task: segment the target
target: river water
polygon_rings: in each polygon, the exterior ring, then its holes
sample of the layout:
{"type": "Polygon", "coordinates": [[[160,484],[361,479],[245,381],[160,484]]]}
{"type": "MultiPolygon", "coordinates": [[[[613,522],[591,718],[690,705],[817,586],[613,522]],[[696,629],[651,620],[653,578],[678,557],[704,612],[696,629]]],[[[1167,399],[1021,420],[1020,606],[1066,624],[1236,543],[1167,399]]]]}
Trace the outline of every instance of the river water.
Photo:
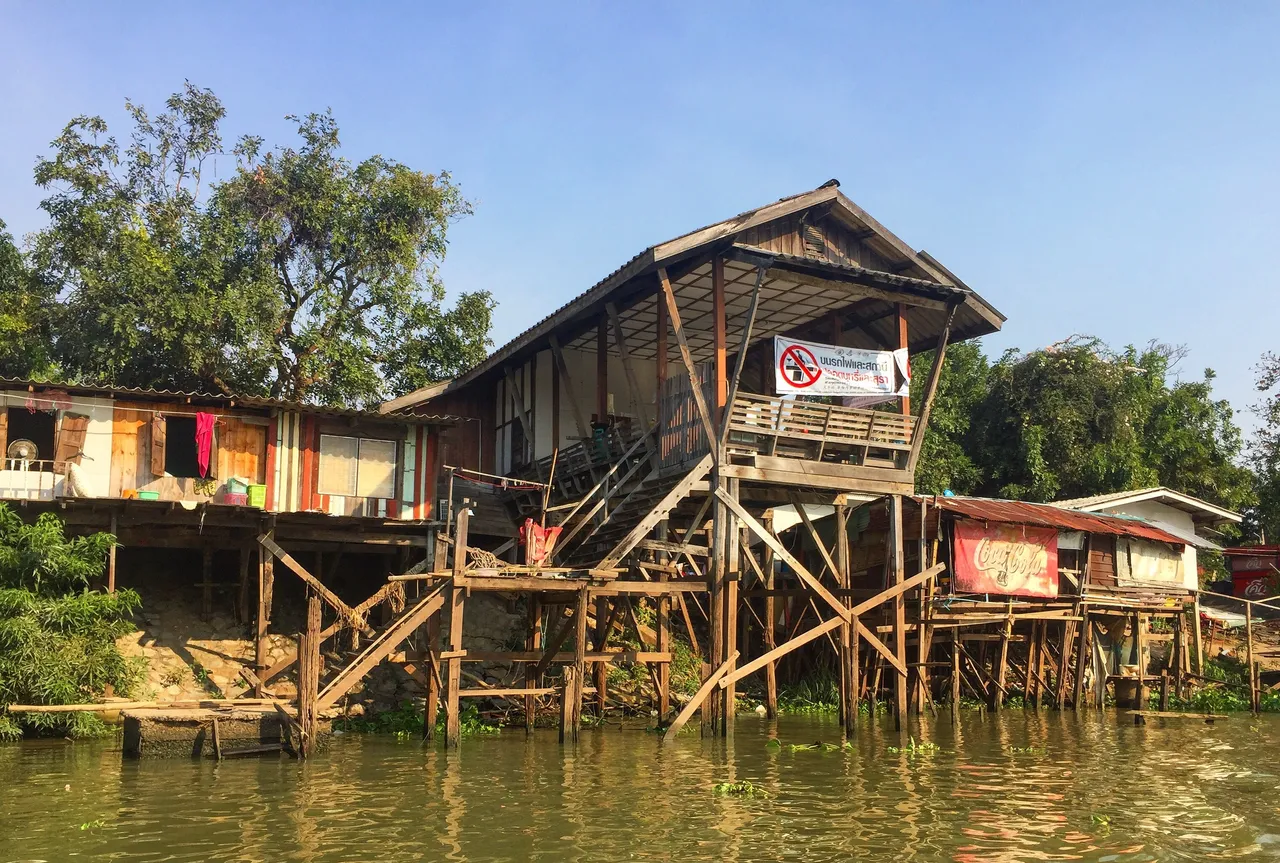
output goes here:
{"type": "Polygon", "coordinates": [[[522,730],[464,740],[458,754],[392,738],[344,736],[307,764],[283,758],[232,760],[121,762],[118,740],[88,743],[38,742],[0,746],[0,861],[67,860],[192,861],[671,860],[675,861],[872,860],[957,861],[1111,861],[1280,859],[1280,718],[1238,715],[1212,726],[1185,720],[1156,721],[1139,729],[1117,713],[1085,714],[1008,710],[995,717],[969,712],[956,729],[946,720],[922,720],[900,737],[888,719],[863,723],[853,749],[799,749],[792,746],[840,740],[834,720],[788,716],[775,726],[753,716],[739,718],[734,740],[701,740],[696,731],[663,748],[657,735],[632,728],[585,729],[577,748],[563,749],[551,730],[527,739],[522,730]],[[749,781],[769,796],[717,794],[717,782],[749,781]],[[913,739],[938,746],[938,751],[894,753],[913,739]]]}

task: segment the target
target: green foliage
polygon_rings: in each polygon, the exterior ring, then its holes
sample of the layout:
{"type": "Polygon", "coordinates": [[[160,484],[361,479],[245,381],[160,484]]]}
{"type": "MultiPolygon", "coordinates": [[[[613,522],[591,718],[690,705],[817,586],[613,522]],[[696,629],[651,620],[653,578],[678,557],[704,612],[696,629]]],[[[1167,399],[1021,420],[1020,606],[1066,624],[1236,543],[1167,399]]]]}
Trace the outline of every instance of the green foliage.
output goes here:
{"type": "Polygon", "coordinates": [[[0,376],[19,377],[43,376],[53,373],[48,315],[51,299],[48,292],[38,283],[10,234],[6,233],[4,221],[0,219],[0,376]]]}
{"type": "Polygon", "coordinates": [[[1280,355],[1269,352],[1262,357],[1257,369],[1256,389],[1263,395],[1263,400],[1253,408],[1258,420],[1258,427],[1249,454],[1249,461],[1255,473],[1256,506],[1246,514],[1246,535],[1257,542],[1263,539],[1272,544],[1280,540],[1280,355]]]}
{"type": "MultiPolygon", "coordinates": [[[[340,731],[370,734],[389,734],[407,738],[413,735],[421,735],[423,731],[423,708],[406,699],[397,708],[365,716],[342,717],[334,720],[333,728],[340,731]]],[[[474,703],[463,704],[460,711],[461,733],[465,737],[497,733],[501,730],[499,726],[485,720],[474,703]]],[[[435,729],[437,736],[442,737],[445,733],[445,719],[443,709],[438,714],[435,729]]]]}
{"type": "Polygon", "coordinates": [[[890,746],[886,747],[886,752],[890,754],[899,754],[908,756],[910,758],[927,755],[932,755],[941,751],[939,746],[930,742],[917,742],[912,735],[909,739],[907,747],[900,747],[890,746]]]}
{"type": "Polygon", "coordinates": [[[839,679],[829,672],[813,672],[798,680],[782,686],[778,693],[778,712],[784,714],[816,714],[835,713],[839,711],[839,679]]]}
{"type": "MultiPolygon", "coordinates": [[[[88,590],[91,578],[101,575],[113,537],[105,534],[67,539],[59,519],[45,513],[32,525],[24,524],[7,504],[0,503],[0,705],[16,703],[60,704],[90,701],[101,695],[108,684],[123,696],[136,686],[141,677],[141,666],[123,656],[114,641],[132,630],[131,617],[141,604],[137,593],[124,589],[111,594],[88,590]]],[[[0,739],[13,739],[25,731],[83,737],[110,733],[102,722],[89,713],[57,714],[26,713],[0,718],[0,739]]]]}
{"type": "MultiPolygon", "coordinates": [[[[917,487],[926,492],[951,491],[1042,502],[1162,484],[1236,510],[1250,505],[1255,498],[1251,473],[1238,463],[1243,441],[1228,402],[1212,398],[1213,371],[1207,369],[1201,381],[1170,380],[1183,351],[1154,343],[1142,351],[1129,347],[1117,353],[1095,338],[1074,337],[1042,350],[1024,354],[1012,350],[990,365],[976,344],[963,343],[949,348],[917,478],[917,487]]],[[[913,385],[921,397],[931,357],[924,353],[915,358],[913,385]]]]}
{"type": "Polygon", "coordinates": [[[724,796],[736,796],[754,798],[766,798],[771,797],[764,787],[745,780],[733,782],[718,782],[713,787],[714,794],[724,796]]]}
{"type": "Polygon", "coordinates": [[[226,181],[208,183],[203,170],[223,151],[221,125],[227,111],[215,94],[187,83],[157,116],[126,102],[133,124],[129,144],[116,141],[101,117],[79,116],[67,125],[35,168],[35,181],[50,194],[41,204],[49,218],[26,260],[0,235],[0,301],[0,334],[0,373],[41,373],[110,384],[208,389],[322,402],[366,404],[457,373],[484,357],[494,303],[488,292],[465,294],[447,309],[437,267],[446,250],[447,227],[471,209],[447,173],[424,174],[377,155],[355,164],[340,155],[338,123],[327,113],[295,118],[301,145],[267,151],[261,138],[244,136],[234,148],[237,168],[226,181]],[[25,360],[12,346],[29,348],[25,360]]]}

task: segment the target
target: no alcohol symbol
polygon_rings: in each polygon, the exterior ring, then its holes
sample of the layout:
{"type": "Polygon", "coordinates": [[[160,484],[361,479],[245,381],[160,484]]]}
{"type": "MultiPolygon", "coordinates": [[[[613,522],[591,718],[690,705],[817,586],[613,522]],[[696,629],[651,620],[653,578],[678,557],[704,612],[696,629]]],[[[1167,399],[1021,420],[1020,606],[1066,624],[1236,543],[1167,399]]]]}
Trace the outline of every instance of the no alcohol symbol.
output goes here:
{"type": "Polygon", "coordinates": [[[784,350],[780,359],[780,369],[785,378],[796,388],[806,388],[816,383],[821,376],[822,370],[812,352],[803,346],[792,344],[784,350]]]}

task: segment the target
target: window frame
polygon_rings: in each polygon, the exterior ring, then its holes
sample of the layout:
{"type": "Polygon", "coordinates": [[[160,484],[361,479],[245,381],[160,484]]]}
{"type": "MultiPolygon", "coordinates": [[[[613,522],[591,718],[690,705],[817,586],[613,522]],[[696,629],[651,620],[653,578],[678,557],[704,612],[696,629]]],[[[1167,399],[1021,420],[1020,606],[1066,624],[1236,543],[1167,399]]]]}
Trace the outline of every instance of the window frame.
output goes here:
{"type": "MultiPolygon", "coordinates": [[[[362,499],[391,500],[395,498],[396,481],[400,466],[400,441],[390,438],[363,437],[358,435],[346,435],[321,432],[319,436],[317,452],[317,462],[316,489],[318,494],[335,497],[348,497],[362,499]],[[328,438],[354,442],[354,456],[355,468],[351,475],[350,492],[336,490],[325,482],[325,440],[328,438]],[[385,479],[387,495],[361,493],[361,467],[365,460],[363,451],[365,442],[383,446],[389,446],[391,455],[389,476],[385,479]]],[[[379,464],[388,464],[383,460],[379,460],[379,464]]]]}

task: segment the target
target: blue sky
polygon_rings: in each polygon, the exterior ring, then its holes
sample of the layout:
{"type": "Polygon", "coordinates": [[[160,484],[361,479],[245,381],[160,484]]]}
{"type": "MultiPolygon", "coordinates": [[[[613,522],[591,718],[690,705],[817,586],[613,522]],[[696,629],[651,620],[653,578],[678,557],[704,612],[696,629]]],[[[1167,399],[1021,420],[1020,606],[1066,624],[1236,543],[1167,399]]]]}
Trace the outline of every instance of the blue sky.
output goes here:
{"type": "Polygon", "coordinates": [[[1117,346],[1156,339],[1190,348],[1180,374],[1196,378],[1207,365],[1218,371],[1217,391],[1241,410],[1254,401],[1251,366],[1278,341],[1273,252],[1279,232],[1280,5],[1269,3],[1183,3],[601,4],[81,4],[0,2],[0,217],[18,236],[42,225],[31,171],[36,158],[72,115],[101,114],[125,137],[124,98],[156,107],[187,78],[216,92],[227,105],[226,137],[253,132],[273,143],[293,141],[284,114],[333,108],[350,158],[379,153],[424,170],[449,169],[477,210],[454,228],[443,272],[450,291],[489,288],[499,301],[494,337],[500,344],[652,243],[836,177],[846,193],[915,248],[927,249],[1009,316],[1005,331],[986,342],[993,355],[1008,347],[1037,348],[1075,333],[1096,334],[1117,346]]]}

